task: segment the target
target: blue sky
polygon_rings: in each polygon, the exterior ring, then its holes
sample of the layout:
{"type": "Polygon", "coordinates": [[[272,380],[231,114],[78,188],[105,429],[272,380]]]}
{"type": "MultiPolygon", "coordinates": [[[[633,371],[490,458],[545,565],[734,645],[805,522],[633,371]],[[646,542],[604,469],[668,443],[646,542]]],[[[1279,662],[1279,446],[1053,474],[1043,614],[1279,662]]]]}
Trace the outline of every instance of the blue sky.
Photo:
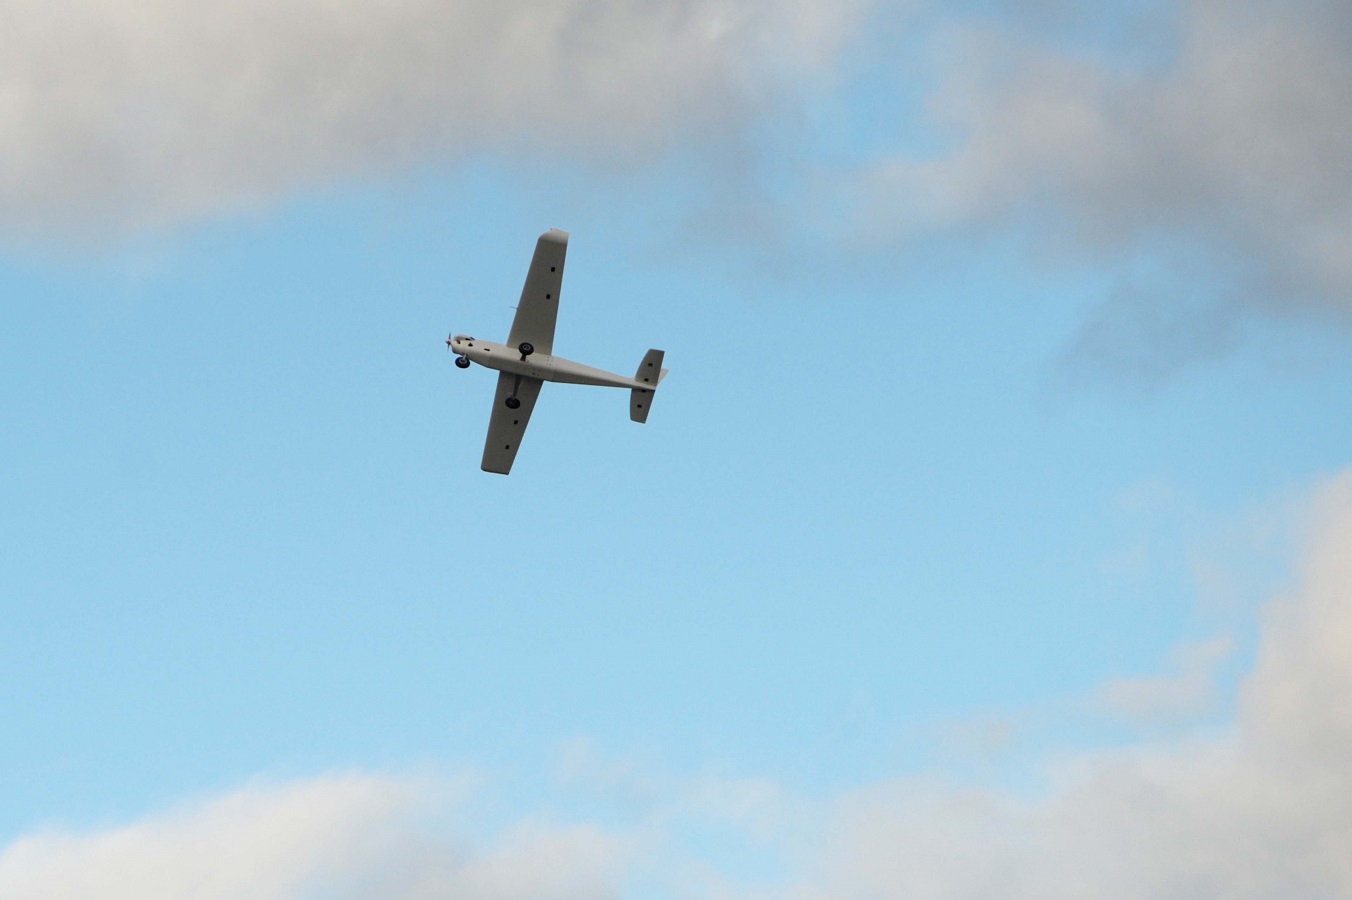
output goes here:
{"type": "MultiPolygon", "coordinates": [[[[30,102],[0,113],[0,880],[18,897],[182,896],[176,884],[208,884],[208,896],[914,896],[982,895],[955,875],[969,848],[1000,862],[1017,832],[1032,844],[1007,861],[1030,896],[1115,896],[1046,861],[1078,851],[1065,772],[1097,772],[1102,757],[1215,775],[1220,788],[1198,800],[1164,777],[1181,822],[1226,818],[1222,798],[1272,780],[1247,762],[1274,722],[1296,714],[1270,697],[1307,672],[1314,635],[1351,635],[1338,570],[1350,507],[1346,111],[1309,77],[1348,80],[1344,16],[1313,3],[1277,23],[1262,5],[1121,5],[1119,16],[1048,4],[1037,16],[996,5],[618,4],[520,6],[515,32],[486,5],[405,3],[376,14],[319,1],[279,6],[271,42],[249,43],[261,5],[222,18],[190,3],[162,3],[148,21],[88,2],[137,64],[80,56],[77,28],[7,6],[18,57],[0,80],[30,102]],[[572,232],[556,351],[621,372],[664,347],[670,375],[644,428],[625,416],[627,397],[547,385],[511,477],[477,470],[494,378],[457,369],[440,344],[446,331],[505,336],[535,237],[549,226],[572,232]],[[407,834],[451,857],[436,877],[389,849],[374,863],[290,809],[333,809],[364,848],[407,834]],[[142,879],[183,855],[174,833],[204,834],[255,881],[228,878],[209,852],[180,881],[142,879]],[[1288,67],[1298,46],[1306,68],[1268,82],[1271,95],[1217,102],[1227,65],[1288,67]],[[965,789],[1031,804],[1035,825],[1004,812],[971,819],[965,789]],[[540,46],[558,57],[550,86],[497,60],[540,46]],[[303,849],[251,864],[245,829],[303,849]],[[483,53],[446,63],[418,35],[483,53]],[[1309,631],[1274,631],[1283,596],[1309,631]],[[239,98],[222,91],[237,64],[257,75],[239,98]],[[51,58],[63,91],[31,78],[51,58]]],[[[1134,897],[1187,882],[1222,890],[1336,892],[1352,880],[1337,855],[1214,870],[1152,845],[1129,857],[1095,845],[1084,857],[1125,867],[1134,897]]],[[[1329,846],[1346,815],[1296,802],[1288,818],[1254,813],[1233,846],[1329,846]]],[[[1140,812],[1109,807],[1111,765],[1082,807],[1127,829],[1140,812]]],[[[1349,695],[1301,721],[1342,722],[1349,695]]]]}

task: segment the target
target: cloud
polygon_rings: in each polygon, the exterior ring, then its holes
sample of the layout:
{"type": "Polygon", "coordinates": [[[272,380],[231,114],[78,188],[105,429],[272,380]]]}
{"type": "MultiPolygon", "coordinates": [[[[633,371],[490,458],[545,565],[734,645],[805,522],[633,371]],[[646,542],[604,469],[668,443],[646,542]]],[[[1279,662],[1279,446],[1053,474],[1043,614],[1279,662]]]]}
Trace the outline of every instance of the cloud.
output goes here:
{"type": "Polygon", "coordinates": [[[735,126],[826,65],[856,20],[859,3],[806,0],[526,0],[522,2],[407,0],[356,4],[340,0],[241,0],[226,4],[173,0],[65,0],[56,4],[0,0],[0,238],[116,233],[180,223],[273,202],[279,196],[356,176],[383,176],[417,165],[502,153],[632,165],[683,141],[698,141],[735,126]]]}
{"type": "Polygon", "coordinates": [[[449,835],[433,824],[451,803],[445,782],[349,775],[244,789],[125,827],[88,834],[49,832],[22,838],[0,853],[0,895],[10,900],[72,900],[95,897],[105,900],[270,900],[322,896],[336,899],[379,898],[407,900],[608,897],[628,851],[623,841],[589,825],[557,827],[528,819],[501,835],[495,846],[481,847],[449,835]]]}
{"type": "MultiPolygon", "coordinates": [[[[82,834],[49,830],[24,837],[0,852],[0,895],[10,900],[199,898],[203,900],[276,900],[320,896],[344,900],[402,900],[611,897],[645,887],[657,895],[861,900],[878,897],[1168,900],[1181,897],[1336,898],[1352,896],[1352,568],[1352,475],[1350,470],[1317,491],[1298,581],[1263,612],[1255,663],[1240,685],[1234,721],[1222,730],[1184,731],[1104,749],[1060,748],[1042,760],[1036,789],[958,783],[942,771],[913,774],[822,797],[808,797],[766,778],[663,774],[632,760],[609,759],[585,740],[564,747],[559,760],[560,796],[541,800],[573,807],[572,825],[537,812],[486,839],[455,786],[427,780],[356,775],[252,787],[119,828],[82,834]]],[[[1146,717],[1186,714],[1208,690],[1206,674],[1231,652],[1226,641],[1180,649],[1175,675],[1106,685],[1099,696],[1146,717]]]]}
{"type": "Polygon", "coordinates": [[[1110,713],[1142,725],[1169,724],[1192,721],[1212,708],[1218,698],[1217,678],[1221,667],[1229,660],[1235,649],[1233,640],[1227,637],[1218,637],[1205,642],[1181,644],[1172,654],[1175,671],[1164,675],[1135,678],[1114,679],[1101,686],[1095,697],[1095,705],[1110,713]]]}
{"type": "Polygon", "coordinates": [[[1132,32],[1122,53],[1068,49],[1069,41],[1053,30],[1040,39],[1024,28],[992,25],[960,28],[943,43],[945,84],[929,101],[934,122],[954,140],[949,150],[927,158],[897,154],[860,178],[869,229],[895,235],[934,230],[1019,228],[1045,249],[1119,267],[1118,296],[1087,322],[1074,355],[1107,360],[1109,367],[1165,374],[1190,358],[1224,352],[1243,337],[1241,323],[1255,315],[1352,321],[1352,153],[1352,19],[1345,5],[1310,2],[1276,4],[1184,0],[1176,23],[1161,18],[1153,35],[1132,32]]]}
{"type": "Polygon", "coordinates": [[[1293,595],[1272,604],[1265,612],[1264,630],[1254,673],[1246,682],[1241,695],[1243,725],[1267,753],[1297,755],[1312,764],[1330,764],[1348,773],[1345,786],[1352,785],[1352,770],[1345,765],[1352,756],[1352,472],[1341,477],[1322,493],[1317,504],[1310,545],[1306,553],[1304,582],[1293,595]]]}
{"type": "MultiPolygon", "coordinates": [[[[1188,896],[1333,898],[1352,895],[1352,703],[1352,479],[1349,472],[1320,491],[1314,534],[1305,556],[1301,585],[1268,606],[1254,669],[1242,683],[1237,720],[1225,735],[1137,743],[1111,750],[1063,753],[1047,764],[1048,788],[1039,794],[957,786],[938,778],[911,778],[865,787],[838,801],[813,886],[824,897],[1170,898],[1188,896]]],[[[1182,655],[1183,678],[1105,687],[1106,693],[1150,713],[1189,692],[1186,654],[1182,655]]],[[[1194,664],[1203,669],[1228,650],[1224,644],[1194,648],[1194,664]]]]}

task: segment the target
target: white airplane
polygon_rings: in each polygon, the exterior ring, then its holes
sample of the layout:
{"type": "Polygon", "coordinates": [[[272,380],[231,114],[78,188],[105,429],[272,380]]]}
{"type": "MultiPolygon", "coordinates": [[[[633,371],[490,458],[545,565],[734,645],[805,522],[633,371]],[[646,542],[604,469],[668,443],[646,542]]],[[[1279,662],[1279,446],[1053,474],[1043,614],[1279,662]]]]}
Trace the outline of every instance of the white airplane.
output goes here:
{"type": "Polygon", "coordinates": [[[551,355],[568,237],[568,233],[553,228],[539,237],[506,345],[493,343],[462,334],[447,337],[446,344],[456,355],[455,365],[467,369],[473,361],[500,372],[481,465],[484,471],[508,475],[544,381],[626,388],[630,390],[630,419],[635,422],[646,423],[653,393],[669,370],[662,368],[664,350],[649,349],[632,379],[551,355]]]}

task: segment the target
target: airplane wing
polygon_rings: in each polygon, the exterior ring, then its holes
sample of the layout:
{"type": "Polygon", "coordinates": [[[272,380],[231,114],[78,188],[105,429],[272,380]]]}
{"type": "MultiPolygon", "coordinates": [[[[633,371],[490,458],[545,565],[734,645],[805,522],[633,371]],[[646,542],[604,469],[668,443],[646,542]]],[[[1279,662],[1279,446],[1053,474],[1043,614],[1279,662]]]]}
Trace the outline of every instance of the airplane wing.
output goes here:
{"type": "Polygon", "coordinates": [[[567,233],[557,229],[552,229],[539,237],[507,342],[509,346],[516,348],[523,342],[531,342],[536,352],[551,356],[568,237],[567,233]]]}
{"type": "Polygon", "coordinates": [[[481,466],[484,471],[505,474],[509,473],[543,382],[539,379],[522,377],[515,393],[521,405],[515,410],[507,408],[505,401],[512,393],[518,377],[504,372],[499,375],[481,466]]]}

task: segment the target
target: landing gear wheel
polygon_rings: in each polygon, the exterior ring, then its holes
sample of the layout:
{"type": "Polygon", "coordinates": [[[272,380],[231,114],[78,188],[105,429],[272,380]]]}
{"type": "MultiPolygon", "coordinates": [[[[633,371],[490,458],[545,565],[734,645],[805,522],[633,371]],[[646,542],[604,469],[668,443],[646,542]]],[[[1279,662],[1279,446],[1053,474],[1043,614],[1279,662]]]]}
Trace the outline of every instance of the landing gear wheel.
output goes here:
{"type": "Polygon", "coordinates": [[[504,401],[507,408],[514,410],[519,408],[521,404],[520,400],[515,397],[509,397],[504,401]]]}
{"type": "Polygon", "coordinates": [[[523,342],[519,345],[518,349],[521,354],[523,360],[530,355],[534,353],[534,349],[533,344],[529,342],[523,342]]]}
{"type": "Polygon", "coordinates": [[[463,369],[470,367],[470,360],[464,356],[457,356],[455,363],[456,366],[463,369]]]}

